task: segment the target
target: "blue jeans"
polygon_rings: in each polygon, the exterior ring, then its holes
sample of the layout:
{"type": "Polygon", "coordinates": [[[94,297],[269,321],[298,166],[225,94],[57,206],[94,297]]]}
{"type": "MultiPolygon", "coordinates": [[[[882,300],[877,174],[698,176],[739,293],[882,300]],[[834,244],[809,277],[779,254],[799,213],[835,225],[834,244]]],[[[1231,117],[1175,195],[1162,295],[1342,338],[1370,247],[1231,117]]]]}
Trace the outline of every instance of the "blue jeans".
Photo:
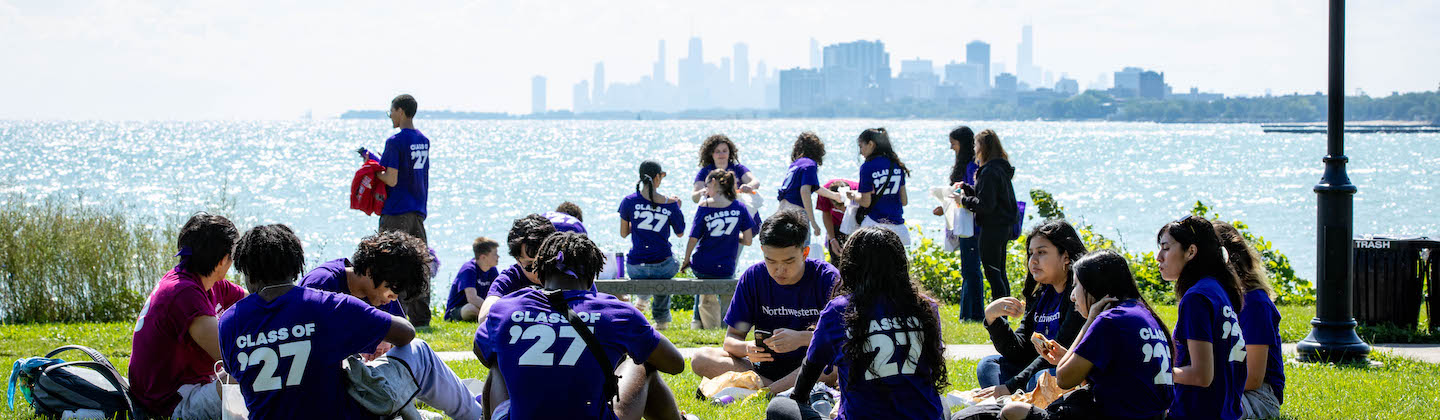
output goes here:
{"type": "MultiPolygon", "coordinates": [[[[985,388],[1004,384],[1029,365],[1028,361],[1023,364],[1015,364],[1008,361],[1001,355],[993,355],[983,358],[977,365],[977,380],[981,388],[985,388]]],[[[1034,372],[1027,382],[1023,391],[1027,392],[1031,391],[1036,387],[1040,372],[1034,372]]],[[[1055,373],[1053,368],[1048,370],[1053,377],[1055,373]]],[[[1022,391],[1011,389],[1011,393],[1022,391]]]]}
{"type": "MultiPolygon", "coordinates": [[[[626,263],[626,271],[627,277],[633,280],[643,280],[654,279],[667,280],[673,278],[679,270],[679,264],[672,255],[664,261],[651,264],[634,264],[626,263]]],[[[655,295],[652,305],[652,316],[655,322],[671,323],[670,302],[670,295],[655,295]]]]}
{"type": "Polygon", "coordinates": [[[972,236],[968,238],[960,238],[957,250],[961,261],[962,288],[959,315],[960,321],[983,321],[985,303],[983,278],[979,253],[977,236],[972,236]]]}

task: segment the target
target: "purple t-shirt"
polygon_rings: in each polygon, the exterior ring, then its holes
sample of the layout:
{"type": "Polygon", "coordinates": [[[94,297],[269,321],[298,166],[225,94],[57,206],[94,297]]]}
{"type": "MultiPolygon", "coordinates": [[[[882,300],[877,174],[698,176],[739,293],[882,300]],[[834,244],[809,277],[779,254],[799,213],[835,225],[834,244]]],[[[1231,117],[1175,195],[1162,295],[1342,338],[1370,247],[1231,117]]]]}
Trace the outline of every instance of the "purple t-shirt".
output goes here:
{"type": "Polygon", "coordinates": [[[552,211],[540,214],[551,221],[554,227],[557,232],[573,232],[581,234],[588,234],[582,222],[578,219],[570,215],[563,213],[552,211]]]}
{"type": "Polygon", "coordinates": [[[900,200],[901,187],[905,186],[907,177],[901,169],[884,156],[877,156],[868,160],[861,165],[859,172],[859,193],[872,192],[870,211],[868,217],[878,222],[900,225],[904,224],[903,209],[900,200]]]}
{"type": "MultiPolygon", "coordinates": [[[[323,263],[305,275],[297,285],[318,290],[349,295],[350,291],[345,269],[352,266],[348,259],[342,258],[323,263]]],[[[377,307],[387,313],[402,317],[405,315],[398,299],[377,307]]]]}
{"type": "Polygon", "coordinates": [[[462,264],[451,286],[446,304],[446,312],[462,306],[467,303],[465,292],[465,288],[474,288],[481,299],[487,295],[490,287],[499,274],[498,267],[493,267],[487,271],[481,272],[473,259],[462,264]]]}
{"type": "Polygon", "coordinates": [[[1244,390],[1245,374],[1245,343],[1238,318],[1225,291],[1215,279],[1206,277],[1200,280],[1186,291],[1179,302],[1179,315],[1174,333],[1177,351],[1176,366],[1188,366],[1192,364],[1187,344],[1187,340],[1197,340],[1211,343],[1214,357],[1213,381],[1210,386],[1204,388],[1176,383],[1174,388],[1175,398],[1168,415],[1172,419],[1238,419],[1242,414],[1240,402],[1244,390]]]}
{"type": "Polygon", "coordinates": [[[1174,395],[1170,343],[1159,322],[1135,299],[1124,301],[1098,315],[1071,350],[1092,363],[1093,367],[1087,376],[1104,417],[1133,419],[1152,418],[1165,412],[1171,405],[1174,395]]]}
{"type": "Polygon", "coordinates": [[[374,418],[347,394],[340,362],[350,355],[373,350],[386,337],[392,322],[391,316],[350,295],[332,293],[304,287],[296,287],[269,303],[257,295],[249,295],[219,318],[219,334],[225,370],[240,381],[242,395],[251,418],[374,418]]]}
{"type": "Polygon", "coordinates": [[[807,185],[812,187],[812,193],[820,188],[818,177],[818,165],[810,158],[802,157],[792,162],[786,175],[778,191],[777,200],[791,203],[803,207],[803,203],[800,188],[807,185]]]}
{"type": "Polygon", "coordinates": [[[735,201],[723,208],[699,207],[696,212],[689,236],[699,240],[691,258],[691,264],[698,278],[728,278],[734,275],[738,256],[740,251],[740,239],[742,232],[753,229],[751,218],[743,204],[735,201]]]}
{"type": "Polygon", "coordinates": [[[429,153],[430,141],[418,130],[411,128],[404,128],[386,140],[385,147],[379,163],[385,167],[398,169],[396,185],[387,189],[388,194],[381,212],[382,215],[396,215],[411,212],[418,212],[423,215],[427,214],[428,180],[428,171],[430,167],[429,153]]]}
{"type": "MultiPolygon", "coordinates": [[[[530,281],[519,264],[515,264],[499,272],[487,290],[486,296],[504,297],[514,292],[534,286],[539,285],[530,281]]],[[[592,291],[596,291],[595,287],[592,283],[592,291]]]]}
{"type": "MultiPolygon", "coordinates": [[[[544,291],[529,289],[508,296],[496,302],[475,333],[474,346],[502,373],[511,397],[510,418],[615,419],[614,413],[606,403],[603,389],[606,376],[584,341],[569,324],[565,314],[553,312],[544,291]]],[[[568,304],[588,325],[614,367],[628,354],[638,365],[645,362],[664,337],[654,330],[639,310],[611,295],[589,291],[565,290],[563,294],[568,304]]]]}
{"type": "Polygon", "coordinates": [[[617,211],[621,219],[631,224],[631,235],[632,247],[626,257],[627,264],[655,264],[666,260],[673,255],[670,244],[670,234],[679,234],[685,232],[685,220],[678,201],[667,204],[656,204],[646,199],[637,192],[624,197],[617,211]]]}
{"type": "Polygon", "coordinates": [[[874,305],[869,313],[861,314],[862,322],[868,323],[867,348],[877,349],[875,359],[864,374],[865,380],[858,383],[850,383],[851,360],[844,357],[843,346],[849,339],[844,317],[852,296],[848,295],[831,299],[822,312],[806,356],[810,363],[824,363],[838,368],[839,387],[842,393],[837,419],[855,418],[860,419],[936,419],[945,417],[939,395],[926,378],[933,375],[925,364],[920,364],[924,334],[920,321],[914,316],[896,317],[893,310],[883,303],[874,305]]]}
{"type": "MultiPolygon", "coordinates": [[[[737,184],[743,183],[743,178],[750,173],[750,170],[742,164],[735,163],[728,166],[724,169],[734,172],[737,184]]],[[[704,182],[710,173],[716,169],[715,165],[706,165],[697,172],[694,182],[704,182]]]]}
{"type": "MultiPolygon", "coordinates": [[[[802,331],[816,324],[822,310],[830,300],[830,294],[839,277],[838,271],[829,263],[814,259],[806,259],[803,278],[794,285],[780,285],[770,275],[764,262],[755,264],[746,270],[739,278],[733,298],[723,320],[728,326],[747,332],[752,328],[773,331],[781,328],[802,331]]],[[[805,355],[803,348],[787,353],[774,354],[776,365],[798,365],[805,355]]]]}
{"type": "MultiPolygon", "coordinates": [[[[1245,304],[1239,316],[1239,320],[1244,337],[1250,340],[1247,345],[1268,345],[1267,358],[1267,365],[1264,383],[1271,385],[1278,401],[1283,404],[1283,391],[1285,382],[1284,363],[1281,353],[1281,340],[1278,330],[1281,316],[1273,302],[1263,289],[1256,289],[1245,293],[1245,304]]],[[[1242,371],[1247,377],[1249,371],[1242,371]]]]}
{"type": "Polygon", "coordinates": [[[1042,284],[1040,296],[1033,313],[1035,325],[1034,332],[1039,332],[1049,339],[1055,339],[1059,336],[1062,319],[1061,309],[1064,301],[1069,299],[1069,293],[1060,293],[1055,291],[1053,287],[1042,284]]]}

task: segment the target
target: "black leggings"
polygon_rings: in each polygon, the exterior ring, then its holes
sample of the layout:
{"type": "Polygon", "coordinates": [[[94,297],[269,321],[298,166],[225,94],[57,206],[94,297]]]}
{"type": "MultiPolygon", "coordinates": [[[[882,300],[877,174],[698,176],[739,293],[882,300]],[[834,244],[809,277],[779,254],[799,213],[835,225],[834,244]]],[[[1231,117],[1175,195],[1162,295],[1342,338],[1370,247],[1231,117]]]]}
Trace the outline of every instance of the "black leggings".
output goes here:
{"type": "Polygon", "coordinates": [[[1011,226],[1005,225],[986,225],[981,228],[979,233],[978,248],[985,278],[990,287],[992,300],[1010,296],[1010,287],[1006,272],[1006,260],[1008,243],[1010,240],[1011,226]]]}

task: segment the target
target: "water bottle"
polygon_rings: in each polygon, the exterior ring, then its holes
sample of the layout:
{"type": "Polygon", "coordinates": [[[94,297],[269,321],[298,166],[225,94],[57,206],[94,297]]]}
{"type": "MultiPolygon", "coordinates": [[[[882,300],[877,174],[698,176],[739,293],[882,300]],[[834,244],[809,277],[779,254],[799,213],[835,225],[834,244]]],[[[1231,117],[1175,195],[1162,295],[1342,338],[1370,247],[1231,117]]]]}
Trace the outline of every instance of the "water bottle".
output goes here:
{"type": "Polygon", "coordinates": [[[731,395],[721,395],[712,399],[711,403],[717,406],[725,406],[735,402],[735,398],[731,395]]]}

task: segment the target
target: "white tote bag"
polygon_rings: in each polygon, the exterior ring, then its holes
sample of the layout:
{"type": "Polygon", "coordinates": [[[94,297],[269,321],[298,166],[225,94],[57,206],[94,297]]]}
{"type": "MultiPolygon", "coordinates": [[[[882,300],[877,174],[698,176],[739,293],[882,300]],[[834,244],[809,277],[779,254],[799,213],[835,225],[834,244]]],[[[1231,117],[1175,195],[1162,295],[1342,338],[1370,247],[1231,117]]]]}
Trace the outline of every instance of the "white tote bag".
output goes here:
{"type": "Polygon", "coordinates": [[[933,187],[930,191],[932,196],[937,200],[943,212],[943,217],[945,224],[945,231],[947,242],[953,242],[954,239],[974,237],[974,213],[959,205],[954,198],[956,194],[947,187],[933,187]]]}

